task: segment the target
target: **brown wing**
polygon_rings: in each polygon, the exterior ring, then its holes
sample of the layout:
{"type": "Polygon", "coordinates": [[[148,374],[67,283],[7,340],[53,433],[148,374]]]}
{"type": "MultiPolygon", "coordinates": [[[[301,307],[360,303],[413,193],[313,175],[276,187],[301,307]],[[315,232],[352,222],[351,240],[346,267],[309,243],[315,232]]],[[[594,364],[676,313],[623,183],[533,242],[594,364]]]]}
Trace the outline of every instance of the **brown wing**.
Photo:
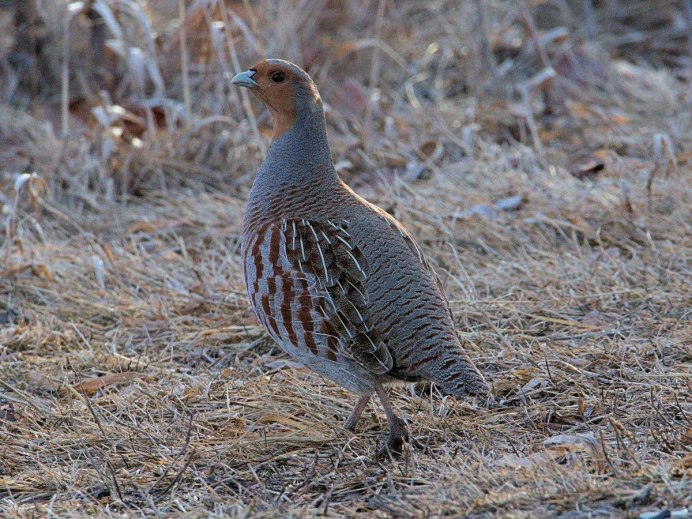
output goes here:
{"type": "Polygon", "coordinates": [[[391,370],[393,366],[391,354],[369,322],[368,307],[368,296],[365,284],[368,273],[368,264],[360,250],[353,244],[348,229],[348,222],[320,222],[305,220],[282,220],[281,229],[284,240],[283,268],[291,277],[304,277],[314,290],[313,307],[309,312],[303,311],[302,316],[313,316],[312,325],[316,333],[324,336],[329,350],[336,348],[340,354],[352,359],[372,373],[382,374],[391,370]]]}

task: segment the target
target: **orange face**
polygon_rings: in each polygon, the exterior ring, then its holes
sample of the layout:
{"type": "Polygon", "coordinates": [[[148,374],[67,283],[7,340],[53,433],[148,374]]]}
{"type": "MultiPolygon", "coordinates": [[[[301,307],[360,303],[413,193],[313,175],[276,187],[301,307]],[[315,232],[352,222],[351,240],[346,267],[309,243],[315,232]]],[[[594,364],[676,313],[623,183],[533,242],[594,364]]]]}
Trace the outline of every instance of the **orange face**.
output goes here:
{"type": "Polygon", "coordinates": [[[274,124],[273,138],[275,139],[279,137],[292,127],[296,119],[298,109],[297,96],[308,96],[319,101],[319,95],[309,76],[299,68],[281,60],[262,60],[249,70],[234,77],[232,82],[240,86],[248,87],[255,96],[266,105],[271,112],[274,124]]]}

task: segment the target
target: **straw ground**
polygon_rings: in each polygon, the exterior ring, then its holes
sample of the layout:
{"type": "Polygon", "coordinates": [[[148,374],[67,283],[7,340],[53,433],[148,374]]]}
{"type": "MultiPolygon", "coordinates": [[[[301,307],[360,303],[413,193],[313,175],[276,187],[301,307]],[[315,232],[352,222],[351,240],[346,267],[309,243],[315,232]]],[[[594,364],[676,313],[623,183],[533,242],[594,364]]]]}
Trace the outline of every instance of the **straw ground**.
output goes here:
{"type": "Polygon", "coordinates": [[[692,250],[689,173],[692,156],[689,18],[682,2],[601,2],[330,2],[165,2],[73,3],[69,20],[64,2],[18,2],[3,12],[1,135],[3,225],[0,273],[0,515],[15,516],[364,516],[595,516],[679,508],[692,500],[692,431],[690,254],[692,250]],[[395,215],[412,231],[443,278],[466,349],[493,384],[497,405],[443,398],[433,386],[395,387],[391,396],[421,446],[407,446],[401,458],[376,459],[386,422],[380,407],[370,403],[356,435],[340,428],[355,398],[295,364],[269,340],[247,307],[237,242],[247,193],[266,146],[269,122],[259,106],[229,85],[228,76],[265,56],[281,56],[309,67],[327,104],[328,128],[339,173],[359,192],[395,215]]]}

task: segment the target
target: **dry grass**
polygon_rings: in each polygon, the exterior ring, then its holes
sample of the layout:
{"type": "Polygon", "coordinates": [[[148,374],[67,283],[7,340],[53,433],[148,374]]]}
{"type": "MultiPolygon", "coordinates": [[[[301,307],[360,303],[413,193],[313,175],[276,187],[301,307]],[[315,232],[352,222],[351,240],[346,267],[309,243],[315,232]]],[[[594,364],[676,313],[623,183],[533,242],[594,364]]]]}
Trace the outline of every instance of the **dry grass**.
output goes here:
{"type": "Polygon", "coordinates": [[[177,2],[145,2],[95,2],[95,13],[74,13],[68,46],[63,46],[64,2],[34,2],[33,25],[7,23],[0,44],[0,154],[3,233],[0,256],[0,515],[15,516],[376,516],[627,516],[642,510],[677,509],[692,500],[692,423],[690,254],[692,250],[689,177],[692,154],[689,25],[682,2],[603,2],[584,14],[591,1],[504,2],[349,2],[348,8],[327,0],[236,2],[188,2],[185,31],[180,31],[177,2]],[[393,389],[394,400],[422,447],[408,447],[400,459],[374,457],[386,423],[381,409],[371,403],[355,436],[340,428],[355,398],[294,364],[270,342],[248,309],[237,250],[244,200],[266,145],[267,115],[229,86],[228,74],[264,55],[281,56],[309,66],[329,107],[327,115],[334,156],[341,173],[360,193],[392,212],[413,231],[445,281],[461,334],[473,358],[494,384],[498,406],[444,399],[431,386],[393,389]],[[32,57],[29,41],[43,45],[32,57]]]}

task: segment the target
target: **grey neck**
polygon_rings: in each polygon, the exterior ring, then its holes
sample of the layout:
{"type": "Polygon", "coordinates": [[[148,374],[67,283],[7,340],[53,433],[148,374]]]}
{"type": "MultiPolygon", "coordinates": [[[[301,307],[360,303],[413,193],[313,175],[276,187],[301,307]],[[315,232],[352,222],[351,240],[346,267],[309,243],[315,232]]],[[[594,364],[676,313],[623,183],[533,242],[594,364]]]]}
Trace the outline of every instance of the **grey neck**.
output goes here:
{"type": "Polygon", "coordinates": [[[298,115],[292,127],[271,143],[266,157],[257,175],[253,190],[268,187],[287,186],[293,184],[302,184],[307,186],[311,184],[328,185],[339,181],[333,166],[326,130],[324,114],[322,108],[321,103],[313,101],[311,106],[296,106],[298,115]]]}

